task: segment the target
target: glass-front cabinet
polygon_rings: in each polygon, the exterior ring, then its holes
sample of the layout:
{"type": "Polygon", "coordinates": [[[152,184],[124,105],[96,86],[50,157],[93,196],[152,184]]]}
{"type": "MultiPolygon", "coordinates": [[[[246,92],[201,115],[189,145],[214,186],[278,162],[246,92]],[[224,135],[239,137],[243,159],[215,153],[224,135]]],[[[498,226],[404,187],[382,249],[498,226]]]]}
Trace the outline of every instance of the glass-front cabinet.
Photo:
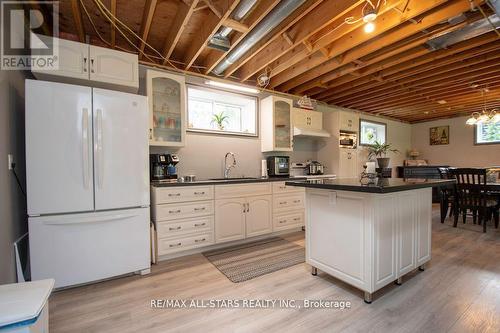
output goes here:
{"type": "Polygon", "coordinates": [[[146,75],[147,83],[147,91],[150,113],[150,120],[149,137],[151,146],[181,147],[185,145],[186,120],[186,95],[185,80],[183,76],[156,71],[152,70],[148,70],[146,75]]]}
{"type": "Polygon", "coordinates": [[[269,96],[261,101],[261,120],[262,152],[279,151],[293,151],[292,103],[292,100],[274,96],[269,96]]]}

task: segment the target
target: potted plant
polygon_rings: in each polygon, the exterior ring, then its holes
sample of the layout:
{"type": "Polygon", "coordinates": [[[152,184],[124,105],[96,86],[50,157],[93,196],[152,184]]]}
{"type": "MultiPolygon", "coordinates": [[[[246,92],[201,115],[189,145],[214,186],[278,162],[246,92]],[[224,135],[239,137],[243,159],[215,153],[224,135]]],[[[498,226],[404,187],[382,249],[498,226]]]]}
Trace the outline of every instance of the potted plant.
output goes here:
{"type": "Polygon", "coordinates": [[[390,158],[386,157],[386,156],[388,152],[399,153],[398,149],[393,149],[391,144],[387,143],[380,143],[379,141],[375,141],[374,143],[367,148],[369,153],[368,156],[369,160],[372,160],[373,157],[376,157],[379,169],[380,168],[387,168],[389,165],[390,158]]]}
{"type": "Polygon", "coordinates": [[[224,130],[224,126],[225,122],[227,124],[229,116],[224,114],[224,112],[219,112],[221,113],[214,114],[212,117],[211,125],[212,124],[216,124],[218,129],[222,131],[224,130]]]}

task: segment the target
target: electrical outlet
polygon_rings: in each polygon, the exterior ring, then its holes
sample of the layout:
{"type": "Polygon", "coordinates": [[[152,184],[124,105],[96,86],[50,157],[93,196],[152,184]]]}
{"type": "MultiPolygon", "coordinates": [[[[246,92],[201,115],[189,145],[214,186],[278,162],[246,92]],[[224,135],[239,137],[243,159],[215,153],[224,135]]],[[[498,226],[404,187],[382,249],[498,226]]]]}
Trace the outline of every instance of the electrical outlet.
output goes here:
{"type": "Polygon", "coordinates": [[[13,168],[14,158],[12,154],[8,154],[8,170],[12,170],[13,168]]]}

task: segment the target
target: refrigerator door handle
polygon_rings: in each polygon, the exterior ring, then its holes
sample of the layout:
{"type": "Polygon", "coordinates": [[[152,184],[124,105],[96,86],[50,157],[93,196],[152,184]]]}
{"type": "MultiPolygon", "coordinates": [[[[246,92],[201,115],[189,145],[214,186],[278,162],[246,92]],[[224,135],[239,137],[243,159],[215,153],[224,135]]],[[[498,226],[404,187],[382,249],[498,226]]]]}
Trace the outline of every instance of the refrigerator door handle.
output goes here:
{"type": "Polygon", "coordinates": [[[89,129],[88,112],[88,108],[82,108],[82,146],[83,170],[83,176],[84,188],[89,189],[89,177],[90,179],[89,169],[90,165],[89,160],[89,135],[88,131],[89,129]]]}
{"type": "Polygon", "coordinates": [[[97,109],[97,121],[96,119],[97,125],[96,123],[97,128],[96,157],[97,161],[96,166],[97,164],[97,184],[98,188],[102,188],[103,184],[103,174],[104,170],[103,165],[103,147],[102,118],[102,109],[97,109]]]}
{"type": "Polygon", "coordinates": [[[108,217],[98,218],[84,218],[76,220],[53,221],[50,221],[42,222],[46,225],[77,225],[95,223],[109,222],[113,221],[130,219],[139,216],[136,214],[118,214],[120,215],[106,216],[108,217]]]}

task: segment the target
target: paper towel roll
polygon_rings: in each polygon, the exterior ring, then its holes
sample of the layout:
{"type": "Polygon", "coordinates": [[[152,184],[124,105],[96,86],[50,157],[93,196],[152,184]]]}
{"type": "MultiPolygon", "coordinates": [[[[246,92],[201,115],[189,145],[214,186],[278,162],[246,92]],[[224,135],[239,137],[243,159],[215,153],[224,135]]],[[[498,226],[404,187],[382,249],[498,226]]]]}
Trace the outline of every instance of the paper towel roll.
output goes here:
{"type": "Polygon", "coordinates": [[[267,168],[267,162],[264,158],[264,160],[261,160],[261,177],[265,178],[268,177],[267,168]]]}

